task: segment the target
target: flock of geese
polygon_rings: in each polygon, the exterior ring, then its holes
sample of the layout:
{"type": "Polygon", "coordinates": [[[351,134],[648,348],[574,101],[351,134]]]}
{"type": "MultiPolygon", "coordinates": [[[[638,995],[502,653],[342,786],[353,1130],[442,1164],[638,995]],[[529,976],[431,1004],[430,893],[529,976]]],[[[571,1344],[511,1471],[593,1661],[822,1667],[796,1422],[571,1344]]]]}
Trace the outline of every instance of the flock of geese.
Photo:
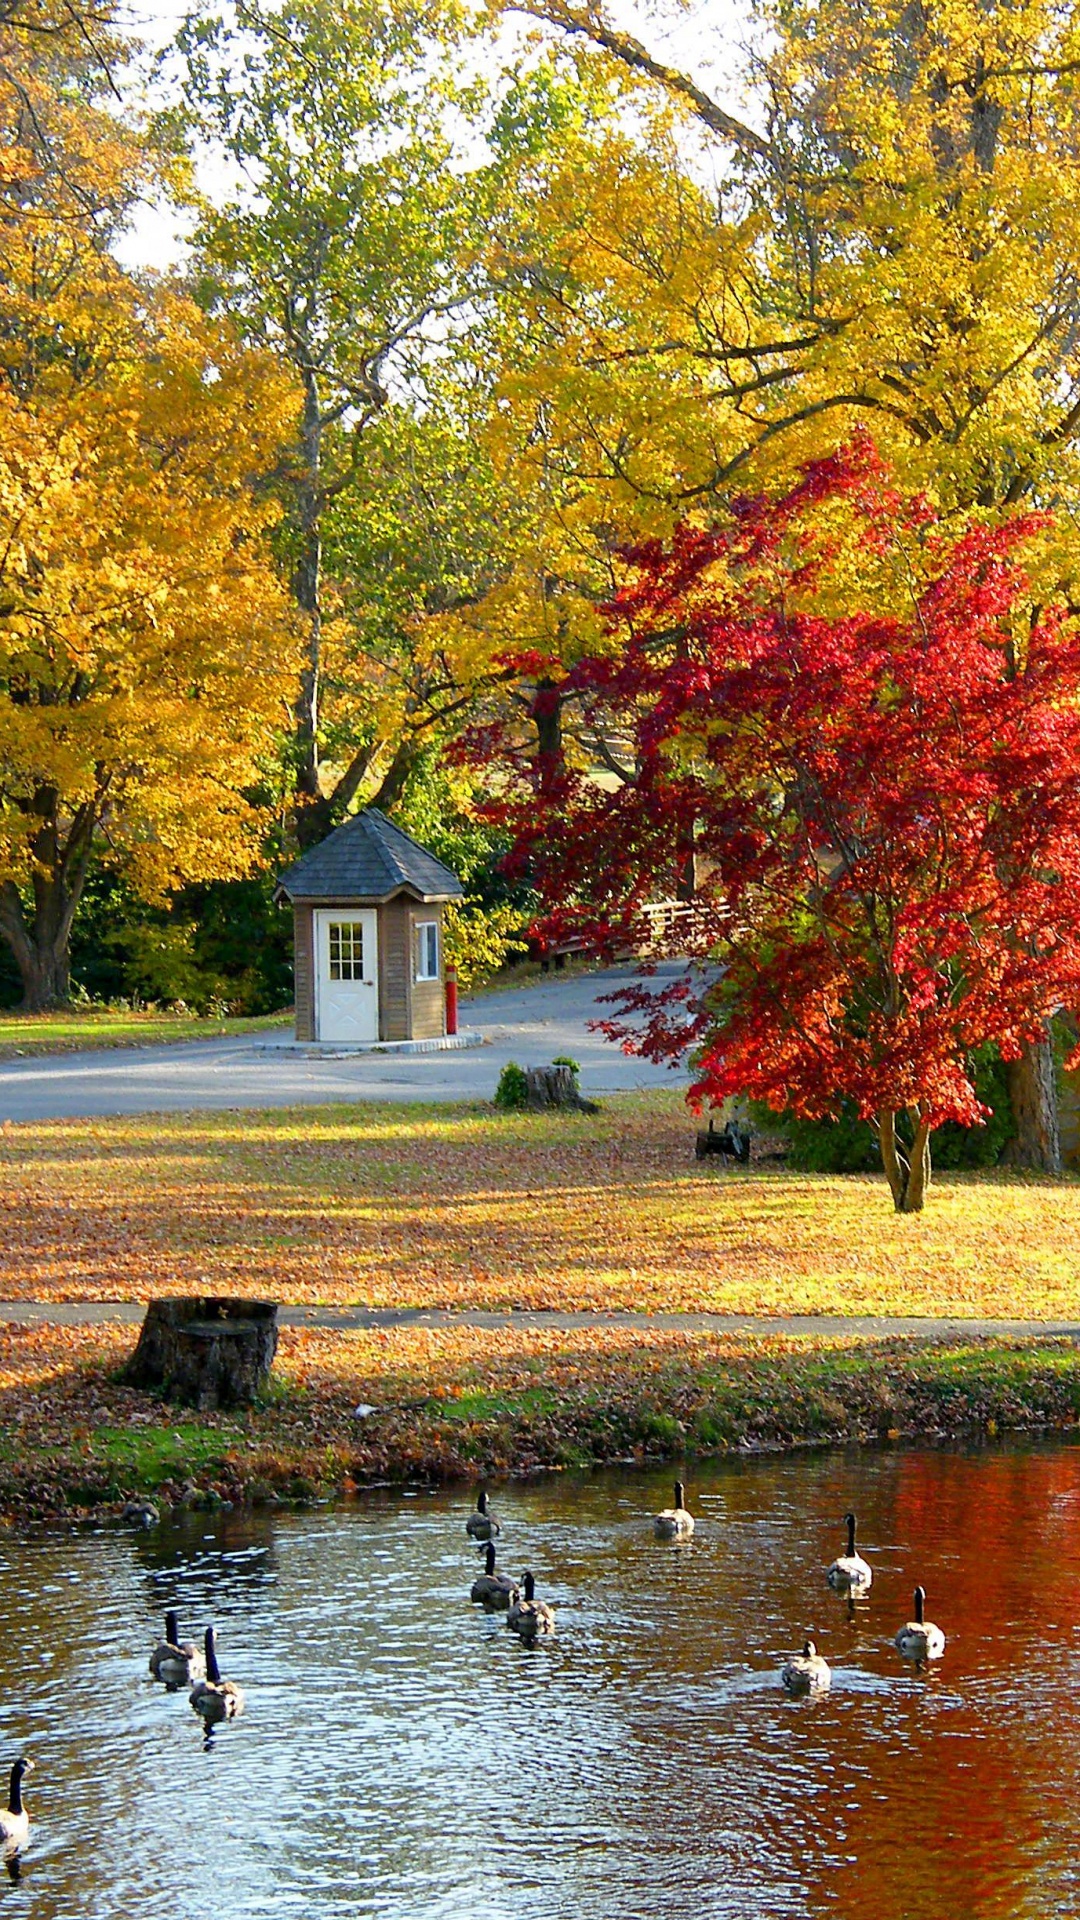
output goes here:
{"type": "MultiPolygon", "coordinates": [[[[486,1491],[479,1491],[476,1509],[465,1522],[468,1537],[485,1546],[485,1571],[473,1582],[469,1598],[489,1613],[506,1611],[508,1627],[528,1644],[555,1632],[555,1610],[536,1600],[534,1575],[526,1568],[520,1584],[496,1570],[495,1540],[502,1528],[490,1508],[486,1491]]],[[[925,1588],[917,1586],[914,1593],[914,1618],[901,1625],[894,1638],[901,1656],[919,1666],[942,1655],[947,1641],[941,1628],[925,1618],[925,1588]]],[[[846,1551],[837,1557],[826,1570],[826,1582],[833,1591],[857,1598],[867,1594],[874,1580],[871,1566],[856,1550],[856,1515],[850,1511],[844,1516],[847,1533],[846,1551]]],[[[784,1661],[779,1680],[790,1695],[821,1693],[831,1685],[831,1669],[809,1637],[800,1652],[784,1661]]],[[[663,1539],[687,1538],[694,1533],[695,1519],[686,1506],[683,1482],[675,1482],[673,1506],[653,1515],[654,1534],[663,1539]]]]}
{"type": "MultiPolygon", "coordinates": [[[[165,1638],[152,1649],[149,1660],[149,1673],[171,1693],[189,1686],[189,1703],[202,1722],[207,1745],[215,1727],[244,1713],[244,1693],[238,1684],[222,1678],[217,1659],[214,1627],[207,1627],[202,1652],[192,1642],[180,1642],[177,1612],[168,1610],[165,1617],[165,1638]]],[[[22,1797],[23,1780],[35,1763],[21,1755],[10,1768],[8,1806],[0,1811],[0,1853],[12,1878],[17,1877],[17,1862],[29,1839],[30,1819],[22,1797]]]]}
{"type": "MultiPolygon", "coordinates": [[[[215,1628],[206,1627],[202,1652],[191,1642],[180,1642],[177,1613],[170,1610],[165,1615],[165,1637],[149,1655],[149,1673],[171,1693],[189,1687],[189,1701],[209,1740],[215,1727],[244,1713],[245,1700],[240,1685],[222,1678],[216,1652],[215,1628]]],[[[534,1573],[526,1568],[519,1583],[497,1570],[495,1541],[502,1526],[490,1508],[486,1490],[481,1490],[466,1524],[467,1536],[485,1550],[485,1570],[473,1581],[469,1598],[487,1613],[506,1612],[506,1624],[526,1645],[555,1635],[555,1609],[536,1599],[534,1573]]],[[[31,1822],[21,1794],[24,1778],[33,1769],[33,1761],[20,1756],[10,1768],[8,1806],[0,1811],[0,1853],[11,1867],[27,1844],[31,1822]]],[[[900,1655],[919,1666],[942,1655],[946,1644],[943,1630],[925,1617],[925,1589],[918,1585],[914,1595],[914,1617],[899,1628],[894,1640],[900,1655]]],[[[826,1569],[828,1587],[854,1599],[870,1591],[873,1570],[856,1549],[856,1516],[846,1513],[847,1549],[826,1569]]],[[[780,1670],[781,1685],[792,1695],[815,1694],[829,1688],[832,1671],[809,1637],[800,1653],[787,1659],[780,1670]]],[[[673,1506],[653,1515],[654,1534],[663,1539],[687,1538],[694,1533],[695,1519],[686,1507],[683,1483],[675,1482],[673,1506]]]]}

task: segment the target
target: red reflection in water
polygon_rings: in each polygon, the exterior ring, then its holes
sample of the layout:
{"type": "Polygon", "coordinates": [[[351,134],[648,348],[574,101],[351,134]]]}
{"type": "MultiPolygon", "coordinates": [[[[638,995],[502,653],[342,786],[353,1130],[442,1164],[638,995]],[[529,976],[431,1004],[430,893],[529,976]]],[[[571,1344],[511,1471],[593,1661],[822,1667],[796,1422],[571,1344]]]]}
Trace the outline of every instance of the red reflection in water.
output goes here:
{"type": "MultiPolygon", "coordinates": [[[[1080,1856],[1075,1700],[1067,1650],[1080,1616],[1080,1453],[1066,1451],[972,1457],[924,1453],[898,1455],[871,1516],[888,1566],[875,1577],[871,1617],[884,1633],[907,1617],[916,1580],[928,1589],[928,1614],[947,1631],[944,1659],[897,1694],[886,1713],[861,1726],[858,1712],[844,1715],[850,1771],[845,1770],[842,1740],[806,1757],[828,1767],[825,1791],[815,1803],[816,1844],[808,1850],[810,1910],[880,1920],[1014,1920],[1014,1916],[1080,1912],[1080,1883],[1073,1883],[1070,1862],[1080,1856]]],[[[881,1646],[860,1653],[860,1664],[886,1676],[899,1665],[881,1646]]]]}

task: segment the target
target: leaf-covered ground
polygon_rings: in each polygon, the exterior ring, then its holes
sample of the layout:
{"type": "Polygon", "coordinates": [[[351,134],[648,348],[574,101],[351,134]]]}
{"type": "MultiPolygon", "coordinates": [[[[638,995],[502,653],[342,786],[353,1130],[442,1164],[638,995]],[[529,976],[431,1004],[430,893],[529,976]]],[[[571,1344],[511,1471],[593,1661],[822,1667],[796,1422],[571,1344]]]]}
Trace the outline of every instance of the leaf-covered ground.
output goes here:
{"type": "Polygon", "coordinates": [[[375,1306],[685,1310],[1058,1318],[1080,1312],[1080,1180],[1040,1181],[1005,1175],[947,1176],[934,1186],[923,1216],[896,1218],[881,1179],[730,1172],[692,1158],[694,1126],[676,1093],[612,1098],[596,1118],[505,1115],[480,1107],[378,1105],[6,1125],[0,1129],[0,1297],[51,1300],[124,1298],[209,1289],[296,1302],[361,1303],[375,1306]]]}
{"type": "Polygon", "coordinates": [[[569,1332],[510,1329],[482,1335],[464,1327],[376,1332],[285,1331],[267,1404],[240,1415],[191,1415],[123,1386],[116,1376],[134,1342],[132,1329],[112,1326],[0,1328],[0,1512],[23,1516],[106,1506],[140,1494],[200,1504],[338,1493],[380,1478],[423,1480],[500,1474],[754,1446],[858,1439],[885,1442],[937,1434],[993,1435],[1013,1428],[1074,1428],[1080,1415],[1080,1355],[1068,1341],[955,1343],[759,1339],[608,1327],[569,1332]],[[377,1409],[358,1420],[358,1404],[377,1409]]]}

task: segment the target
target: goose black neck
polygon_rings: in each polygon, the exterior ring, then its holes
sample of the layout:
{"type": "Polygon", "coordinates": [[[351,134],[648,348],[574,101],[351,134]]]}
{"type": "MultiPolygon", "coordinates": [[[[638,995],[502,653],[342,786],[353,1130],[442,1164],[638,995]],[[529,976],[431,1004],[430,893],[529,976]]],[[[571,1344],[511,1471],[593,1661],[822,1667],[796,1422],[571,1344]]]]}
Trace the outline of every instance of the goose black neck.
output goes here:
{"type": "Polygon", "coordinates": [[[813,1658],[816,1654],[816,1647],[815,1643],[812,1639],[808,1639],[804,1642],[803,1651],[803,1658],[813,1658]]]}
{"type": "Polygon", "coordinates": [[[676,1482],[674,1490],[674,1501],[676,1509],[682,1509],[684,1505],[684,1487],[682,1482],[676,1482]]]}
{"type": "Polygon", "coordinates": [[[174,1646],[179,1646],[178,1631],[178,1614],[174,1611],[168,1611],[165,1617],[165,1636],[167,1644],[174,1646]]]}
{"type": "Polygon", "coordinates": [[[920,1586],[915,1589],[914,1599],[916,1623],[920,1626],[924,1624],[924,1614],[925,1590],[920,1586]]]}
{"type": "Polygon", "coordinates": [[[213,1627],[207,1627],[204,1640],[206,1671],[207,1680],[214,1685],[219,1685],[221,1678],[215,1648],[215,1635],[213,1627]]]}
{"type": "Polygon", "coordinates": [[[8,1810],[11,1814],[20,1815],[23,1811],[21,1792],[22,1779],[26,1768],[26,1761],[20,1757],[13,1765],[10,1774],[8,1810]]]}
{"type": "Polygon", "coordinates": [[[847,1535],[847,1551],[848,1557],[855,1557],[856,1519],[854,1513],[850,1512],[846,1515],[847,1535]]]}
{"type": "Polygon", "coordinates": [[[523,1591],[525,1600],[530,1603],[534,1600],[535,1586],[534,1575],[527,1569],[523,1575],[523,1591]]]}
{"type": "Polygon", "coordinates": [[[487,1511],[487,1503],[488,1497],[485,1490],[481,1490],[478,1495],[477,1500],[477,1511],[482,1515],[486,1515],[487,1511]]]}
{"type": "Polygon", "coordinates": [[[493,1543],[489,1541],[487,1546],[485,1558],[486,1572],[489,1576],[494,1575],[495,1565],[495,1548],[493,1543]]]}

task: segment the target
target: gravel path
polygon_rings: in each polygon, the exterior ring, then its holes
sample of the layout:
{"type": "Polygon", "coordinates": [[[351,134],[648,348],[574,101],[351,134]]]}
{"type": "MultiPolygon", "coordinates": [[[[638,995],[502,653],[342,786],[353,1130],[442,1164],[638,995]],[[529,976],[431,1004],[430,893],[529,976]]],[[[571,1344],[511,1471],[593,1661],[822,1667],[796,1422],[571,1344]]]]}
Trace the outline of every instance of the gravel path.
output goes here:
{"type": "MultiPolygon", "coordinates": [[[[287,1328],[323,1328],[336,1331],[422,1327],[472,1327],[478,1330],[626,1327],[650,1330],[692,1331],[811,1338],[842,1336],[881,1339],[895,1337],[947,1340],[969,1337],[1062,1337],[1080,1340],[1080,1324],[1064,1321],[854,1316],[754,1316],[699,1312],[650,1314],[627,1312],[600,1314],[584,1311],[407,1310],[285,1305],[279,1308],[278,1325],[287,1328]]],[[[0,1324],[81,1326],[110,1323],[141,1324],[145,1303],[115,1301],[49,1303],[0,1300],[0,1324]]]]}

